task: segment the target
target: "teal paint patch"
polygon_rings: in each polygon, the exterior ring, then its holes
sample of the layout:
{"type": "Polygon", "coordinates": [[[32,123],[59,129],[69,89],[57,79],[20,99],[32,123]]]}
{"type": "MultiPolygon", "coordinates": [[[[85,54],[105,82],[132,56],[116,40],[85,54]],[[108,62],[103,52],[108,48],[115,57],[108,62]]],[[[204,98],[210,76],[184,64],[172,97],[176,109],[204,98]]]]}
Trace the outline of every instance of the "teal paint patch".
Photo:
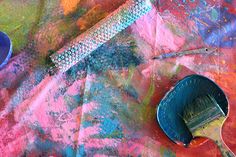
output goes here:
{"type": "Polygon", "coordinates": [[[71,146],[67,146],[64,150],[65,151],[63,151],[66,157],[75,157],[76,155],[76,150],[74,150],[71,146]]]}
{"type": "Polygon", "coordinates": [[[84,145],[79,145],[77,152],[76,157],[85,157],[86,156],[85,147],[84,145]]]}
{"type": "Polygon", "coordinates": [[[36,138],[35,144],[36,148],[41,152],[44,153],[45,152],[49,153],[49,152],[53,151],[53,150],[55,147],[55,143],[47,139],[48,140],[43,140],[38,138],[37,140],[36,138]]]}
{"type": "Polygon", "coordinates": [[[82,103],[83,100],[80,94],[76,94],[78,95],[70,96],[65,96],[65,99],[64,100],[66,101],[67,111],[70,112],[71,112],[79,106],[81,106],[83,102],[82,103]]]}
{"type": "Polygon", "coordinates": [[[72,96],[72,98],[76,101],[74,102],[80,103],[82,100],[82,98],[79,94],[77,95],[72,96]]]}
{"type": "Polygon", "coordinates": [[[82,127],[85,128],[93,126],[93,123],[89,121],[82,121],[82,127]]]}
{"type": "Polygon", "coordinates": [[[94,138],[121,138],[123,137],[123,133],[121,125],[118,114],[115,112],[127,104],[123,104],[122,101],[117,101],[117,99],[122,100],[121,94],[119,89],[114,88],[107,83],[104,79],[105,78],[98,77],[100,78],[96,78],[96,82],[93,82],[88,90],[89,94],[85,94],[86,98],[84,103],[95,102],[98,104],[95,109],[94,109],[88,113],[86,113],[85,117],[88,116],[92,117],[93,120],[84,122],[85,126],[86,127],[92,123],[96,117],[98,119],[100,120],[96,122],[96,126],[98,123],[100,128],[99,134],[91,135],[94,138]]]}
{"type": "Polygon", "coordinates": [[[139,96],[136,90],[132,85],[129,85],[124,87],[124,92],[125,90],[126,94],[134,98],[134,99],[138,99],[139,96]]]}
{"type": "Polygon", "coordinates": [[[225,0],[225,2],[230,3],[232,3],[232,0],[225,0]]]}
{"type": "Polygon", "coordinates": [[[163,157],[176,157],[176,156],[171,150],[165,149],[163,153],[163,157]]]}
{"type": "Polygon", "coordinates": [[[212,9],[211,14],[212,21],[217,21],[217,20],[219,17],[218,13],[219,13],[216,9],[212,9]]]}
{"type": "Polygon", "coordinates": [[[44,129],[42,128],[38,122],[34,122],[34,123],[31,127],[32,129],[37,131],[42,135],[46,134],[45,133],[44,129]]]}
{"type": "Polygon", "coordinates": [[[200,3],[206,6],[207,6],[207,4],[206,0],[201,0],[200,3]]]}
{"type": "Polygon", "coordinates": [[[103,120],[100,127],[101,128],[100,135],[101,137],[106,138],[121,138],[123,137],[122,130],[120,126],[119,121],[117,119],[113,119],[107,118],[103,120]]]}

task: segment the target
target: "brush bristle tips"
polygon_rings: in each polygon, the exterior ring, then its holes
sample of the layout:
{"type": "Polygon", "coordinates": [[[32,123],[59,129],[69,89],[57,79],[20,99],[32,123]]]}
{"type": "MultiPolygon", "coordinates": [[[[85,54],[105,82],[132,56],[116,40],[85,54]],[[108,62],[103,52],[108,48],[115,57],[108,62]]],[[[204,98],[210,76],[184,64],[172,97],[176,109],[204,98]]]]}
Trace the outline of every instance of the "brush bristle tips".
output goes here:
{"type": "Polygon", "coordinates": [[[184,107],[183,115],[183,119],[190,131],[192,131],[199,127],[200,127],[213,120],[221,116],[224,116],[224,113],[220,107],[215,99],[215,98],[210,95],[206,95],[206,96],[199,97],[195,99],[192,103],[188,104],[184,107]]]}

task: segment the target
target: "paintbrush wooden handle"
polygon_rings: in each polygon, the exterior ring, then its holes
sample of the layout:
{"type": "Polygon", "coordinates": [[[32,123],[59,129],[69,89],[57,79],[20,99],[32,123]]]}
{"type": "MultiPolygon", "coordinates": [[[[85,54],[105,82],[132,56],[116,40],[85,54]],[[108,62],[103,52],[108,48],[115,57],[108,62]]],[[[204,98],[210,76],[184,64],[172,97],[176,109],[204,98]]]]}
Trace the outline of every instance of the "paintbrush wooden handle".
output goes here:
{"type": "Polygon", "coordinates": [[[235,157],[235,155],[228,147],[224,142],[222,138],[222,134],[221,133],[223,124],[225,120],[225,117],[221,117],[219,118],[214,120],[209,123],[200,129],[197,130],[193,133],[194,137],[206,137],[212,140],[216,143],[220,150],[222,155],[222,157],[235,157]]]}
{"type": "Polygon", "coordinates": [[[223,157],[235,157],[235,155],[228,147],[224,142],[222,139],[223,138],[219,138],[221,139],[215,140],[215,142],[219,148],[223,157]]]}
{"type": "Polygon", "coordinates": [[[208,130],[211,131],[209,130],[214,131],[210,133],[209,131],[208,136],[208,138],[212,139],[216,144],[221,152],[222,156],[223,157],[235,157],[235,155],[229,148],[225,143],[223,140],[222,135],[222,130],[223,124],[225,120],[225,118],[224,117],[220,117],[220,118],[215,120],[208,124],[208,130]]]}

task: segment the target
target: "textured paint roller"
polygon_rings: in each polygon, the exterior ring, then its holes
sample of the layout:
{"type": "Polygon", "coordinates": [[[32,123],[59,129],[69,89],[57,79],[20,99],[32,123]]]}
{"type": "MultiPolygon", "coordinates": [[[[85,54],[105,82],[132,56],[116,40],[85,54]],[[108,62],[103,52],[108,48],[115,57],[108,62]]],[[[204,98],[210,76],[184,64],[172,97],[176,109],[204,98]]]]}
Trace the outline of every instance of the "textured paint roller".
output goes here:
{"type": "Polygon", "coordinates": [[[79,36],[75,39],[62,48],[56,53],[50,56],[51,59],[54,64],[50,69],[50,73],[63,72],[67,71],[71,67],[89,55],[95,50],[115,36],[117,34],[129,26],[133,23],[139,18],[144,15],[151,10],[152,6],[150,0],[128,0],[128,1],[94,26],[84,33],[79,36]]]}

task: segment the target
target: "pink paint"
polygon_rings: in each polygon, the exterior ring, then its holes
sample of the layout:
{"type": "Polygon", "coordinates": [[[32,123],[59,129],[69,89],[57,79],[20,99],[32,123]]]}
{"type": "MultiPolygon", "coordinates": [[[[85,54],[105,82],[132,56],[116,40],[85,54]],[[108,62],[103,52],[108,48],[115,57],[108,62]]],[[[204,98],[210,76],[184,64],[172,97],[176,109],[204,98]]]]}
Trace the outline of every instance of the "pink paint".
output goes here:
{"type": "Polygon", "coordinates": [[[87,148],[103,148],[107,146],[114,147],[116,147],[121,141],[120,139],[104,138],[106,139],[94,138],[90,138],[94,135],[98,135],[100,130],[99,124],[92,127],[89,127],[85,128],[79,127],[81,128],[79,132],[78,143],[80,145],[84,145],[86,149],[87,148]]]}
{"type": "Polygon", "coordinates": [[[75,95],[79,93],[80,92],[82,92],[79,90],[83,89],[84,85],[86,81],[86,78],[82,79],[76,81],[68,88],[67,93],[69,95],[75,95]],[[81,88],[78,88],[79,87],[81,88]]]}
{"type": "Polygon", "coordinates": [[[150,13],[136,21],[136,23],[132,26],[132,30],[135,34],[139,34],[148,44],[150,44],[154,52],[151,53],[153,53],[156,51],[160,52],[171,51],[178,51],[181,46],[185,43],[185,38],[175,34],[175,33],[171,31],[171,29],[167,27],[167,22],[169,21],[164,20],[160,14],[158,12],[155,7],[154,7],[150,13]]]}
{"type": "Polygon", "coordinates": [[[186,56],[182,57],[176,58],[176,64],[178,65],[182,65],[188,68],[189,68],[189,69],[194,71],[195,70],[195,66],[197,65],[194,64],[195,58],[194,56],[186,56]]]}
{"type": "Polygon", "coordinates": [[[86,104],[83,104],[83,105],[82,109],[83,113],[88,113],[93,110],[97,108],[96,107],[100,104],[98,104],[95,102],[90,102],[86,104]]]}
{"type": "MultiPolygon", "coordinates": [[[[27,99],[17,106],[14,113],[14,119],[20,124],[19,127],[24,127],[24,125],[32,125],[36,122],[43,128],[45,132],[49,133],[51,136],[51,140],[56,142],[60,142],[64,144],[73,145],[74,141],[78,141],[78,134],[72,132],[71,130],[78,130],[80,126],[80,117],[82,108],[83,107],[79,106],[71,112],[72,113],[67,112],[67,108],[63,96],[60,96],[55,102],[53,98],[54,95],[59,89],[60,86],[65,86],[65,82],[60,79],[61,78],[56,78],[46,77],[39,85],[30,92],[31,98],[27,99]],[[60,114],[54,117],[49,115],[50,110],[51,111],[59,113],[60,114]]],[[[73,93],[79,92],[78,89],[83,85],[83,81],[77,81],[73,87],[64,94],[68,94],[68,92],[73,93]]]]}
{"type": "Polygon", "coordinates": [[[34,131],[31,130],[25,126],[26,127],[22,127],[22,124],[18,123],[10,127],[11,124],[9,123],[8,125],[3,128],[5,129],[3,129],[1,124],[0,132],[1,130],[0,141],[0,156],[4,154],[6,156],[18,156],[21,154],[22,154],[29,144],[33,144],[32,143],[35,139],[35,135],[34,131]]]}
{"type": "Polygon", "coordinates": [[[10,97],[9,91],[5,88],[4,88],[0,90],[0,103],[1,101],[0,111],[4,109],[5,107],[5,103],[6,105],[8,101],[9,103],[10,97]]]}
{"type": "Polygon", "coordinates": [[[103,139],[89,138],[85,141],[87,142],[82,143],[84,144],[86,148],[97,148],[112,147],[117,147],[118,145],[121,141],[121,139],[111,139],[107,138],[103,139]]]}
{"type": "Polygon", "coordinates": [[[92,127],[82,128],[82,126],[79,132],[79,139],[78,137],[79,144],[86,144],[86,140],[88,140],[91,135],[99,134],[99,125],[96,125],[92,127]]]}

